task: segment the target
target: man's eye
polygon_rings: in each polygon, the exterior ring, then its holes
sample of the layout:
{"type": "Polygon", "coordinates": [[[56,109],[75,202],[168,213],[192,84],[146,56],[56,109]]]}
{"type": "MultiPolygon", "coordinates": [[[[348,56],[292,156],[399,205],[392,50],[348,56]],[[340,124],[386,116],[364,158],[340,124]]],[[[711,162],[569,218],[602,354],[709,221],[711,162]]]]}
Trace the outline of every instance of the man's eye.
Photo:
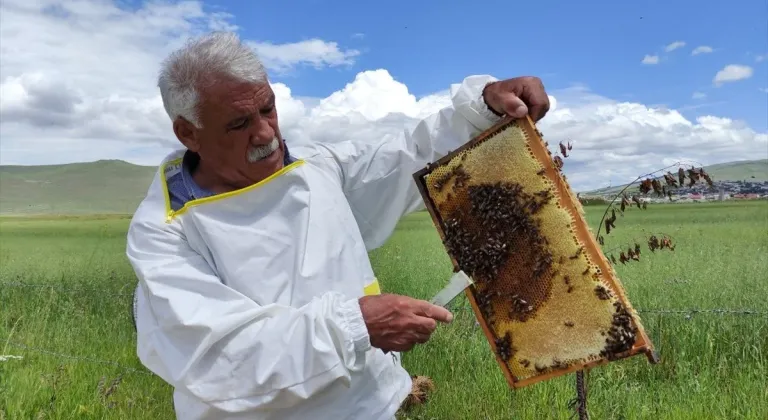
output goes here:
{"type": "Polygon", "coordinates": [[[274,110],[274,106],[270,106],[265,108],[264,108],[259,111],[263,114],[269,114],[274,110]]]}
{"type": "Polygon", "coordinates": [[[232,128],[230,129],[239,130],[244,128],[247,126],[248,120],[246,119],[244,119],[239,121],[230,127],[232,128]]]}

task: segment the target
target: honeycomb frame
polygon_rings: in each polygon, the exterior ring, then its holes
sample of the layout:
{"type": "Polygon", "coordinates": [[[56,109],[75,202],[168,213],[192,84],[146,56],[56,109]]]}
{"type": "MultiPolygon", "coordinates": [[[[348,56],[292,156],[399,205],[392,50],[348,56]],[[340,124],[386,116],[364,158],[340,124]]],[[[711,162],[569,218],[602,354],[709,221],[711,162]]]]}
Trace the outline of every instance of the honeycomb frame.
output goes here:
{"type": "Polygon", "coordinates": [[[420,193],[456,272],[463,269],[476,282],[464,291],[510,387],[515,389],[560,376],[642,354],[654,365],[659,359],[638,315],[627,298],[623,285],[599,246],[585,218],[581,204],[554,162],[546,144],[530,117],[520,119],[505,118],[457,149],[413,174],[420,193]],[[579,273],[575,267],[580,263],[587,268],[579,273]],[[543,212],[550,217],[536,217],[543,212]]]}

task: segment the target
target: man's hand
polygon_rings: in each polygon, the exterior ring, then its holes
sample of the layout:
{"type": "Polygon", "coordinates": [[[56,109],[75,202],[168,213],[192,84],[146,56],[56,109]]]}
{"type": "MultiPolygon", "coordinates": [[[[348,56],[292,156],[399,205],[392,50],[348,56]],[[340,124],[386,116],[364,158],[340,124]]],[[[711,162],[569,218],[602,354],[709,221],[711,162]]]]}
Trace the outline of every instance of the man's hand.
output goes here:
{"type": "Polygon", "coordinates": [[[523,118],[527,113],[535,123],[545,116],[550,107],[549,100],[541,80],[536,77],[518,77],[490,83],[483,89],[483,97],[489,108],[500,115],[507,115],[514,118],[523,118]]]}
{"type": "Polygon", "coordinates": [[[382,294],[380,295],[362,297],[359,301],[362,312],[369,334],[372,346],[386,351],[396,351],[401,352],[410,350],[418,343],[426,343],[439,322],[448,323],[452,321],[452,314],[446,309],[422,300],[415,299],[405,296],[390,294],[382,294]]]}

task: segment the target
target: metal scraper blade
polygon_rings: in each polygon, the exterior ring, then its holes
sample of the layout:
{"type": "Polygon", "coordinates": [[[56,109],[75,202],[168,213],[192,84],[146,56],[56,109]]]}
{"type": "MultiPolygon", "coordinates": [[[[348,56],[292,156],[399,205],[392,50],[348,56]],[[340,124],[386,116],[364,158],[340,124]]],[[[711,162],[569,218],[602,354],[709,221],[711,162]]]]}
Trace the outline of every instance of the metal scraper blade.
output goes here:
{"type": "Polygon", "coordinates": [[[449,281],[448,285],[435,295],[430,301],[433,304],[444,307],[473,283],[472,279],[462,271],[455,272],[449,281]]]}

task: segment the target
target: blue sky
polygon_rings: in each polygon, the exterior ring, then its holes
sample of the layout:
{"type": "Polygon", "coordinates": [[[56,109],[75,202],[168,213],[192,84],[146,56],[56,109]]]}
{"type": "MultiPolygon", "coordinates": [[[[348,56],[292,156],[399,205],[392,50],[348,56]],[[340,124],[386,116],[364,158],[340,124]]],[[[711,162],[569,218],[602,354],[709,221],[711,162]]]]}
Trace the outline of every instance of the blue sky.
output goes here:
{"type": "Polygon", "coordinates": [[[324,97],[342,86],[361,70],[384,68],[418,95],[438,91],[469,74],[488,73],[501,77],[534,74],[543,77],[547,89],[554,90],[576,83],[586,85],[594,92],[613,99],[635,101],[649,105],[661,104],[678,109],[688,118],[710,113],[725,117],[745,120],[758,132],[768,129],[768,95],[758,89],[768,87],[768,60],[756,61],[758,56],[768,53],[768,7],[764,0],[740,0],[737,6],[725,6],[723,2],[686,0],[617,2],[613,1],[587,1],[579,2],[544,0],[516,5],[507,1],[390,1],[382,3],[307,0],[271,2],[225,1],[207,4],[209,8],[219,7],[232,14],[244,37],[277,43],[288,43],[316,37],[337,42],[344,48],[359,49],[362,53],[351,67],[316,70],[306,67],[273,79],[290,84],[295,95],[324,97]],[[753,77],[718,87],[712,86],[715,74],[729,64],[748,65],[754,69],[753,77]],[[660,61],[655,66],[640,63],[645,55],[659,55],[660,61]],[[692,49],[702,45],[713,47],[713,53],[691,55],[692,49]],[[681,40],[687,45],[666,53],[665,46],[681,40]],[[694,91],[706,94],[704,99],[692,99],[694,91]]]}
{"type": "Polygon", "coordinates": [[[768,158],[768,93],[768,47],[768,7],[763,0],[740,0],[737,7],[709,1],[599,2],[540,1],[513,7],[510,2],[392,1],[384,3],[307,0],[265,1],[227,0],[63,0],[1,0],[0,5],[0,113],[0,164],[43,164],[104,159],[123,159],[142,164],[155,164],[177,145],[155,83],[161,60],[187,37],[236,24],[240,37],[258,52],[269,70],[280,104],[281,130],[294,141],[375,141],[450,102],[444,90],[471,74],[491,74],[499,78],[539,75],[557,104],[539,126],[551,144],[574,138],[579,152],[568,158],[568,180],[586,186],[594,178],[633,179],[639,170],[654,168],[662,161],[689,159],[705,165],[732,160],[768,158]],[[408,93],[420,96],[442,93],[417,103],[408,93]],[[724,83],[712,83],[717,74],[726,75],[724,83]]]}

